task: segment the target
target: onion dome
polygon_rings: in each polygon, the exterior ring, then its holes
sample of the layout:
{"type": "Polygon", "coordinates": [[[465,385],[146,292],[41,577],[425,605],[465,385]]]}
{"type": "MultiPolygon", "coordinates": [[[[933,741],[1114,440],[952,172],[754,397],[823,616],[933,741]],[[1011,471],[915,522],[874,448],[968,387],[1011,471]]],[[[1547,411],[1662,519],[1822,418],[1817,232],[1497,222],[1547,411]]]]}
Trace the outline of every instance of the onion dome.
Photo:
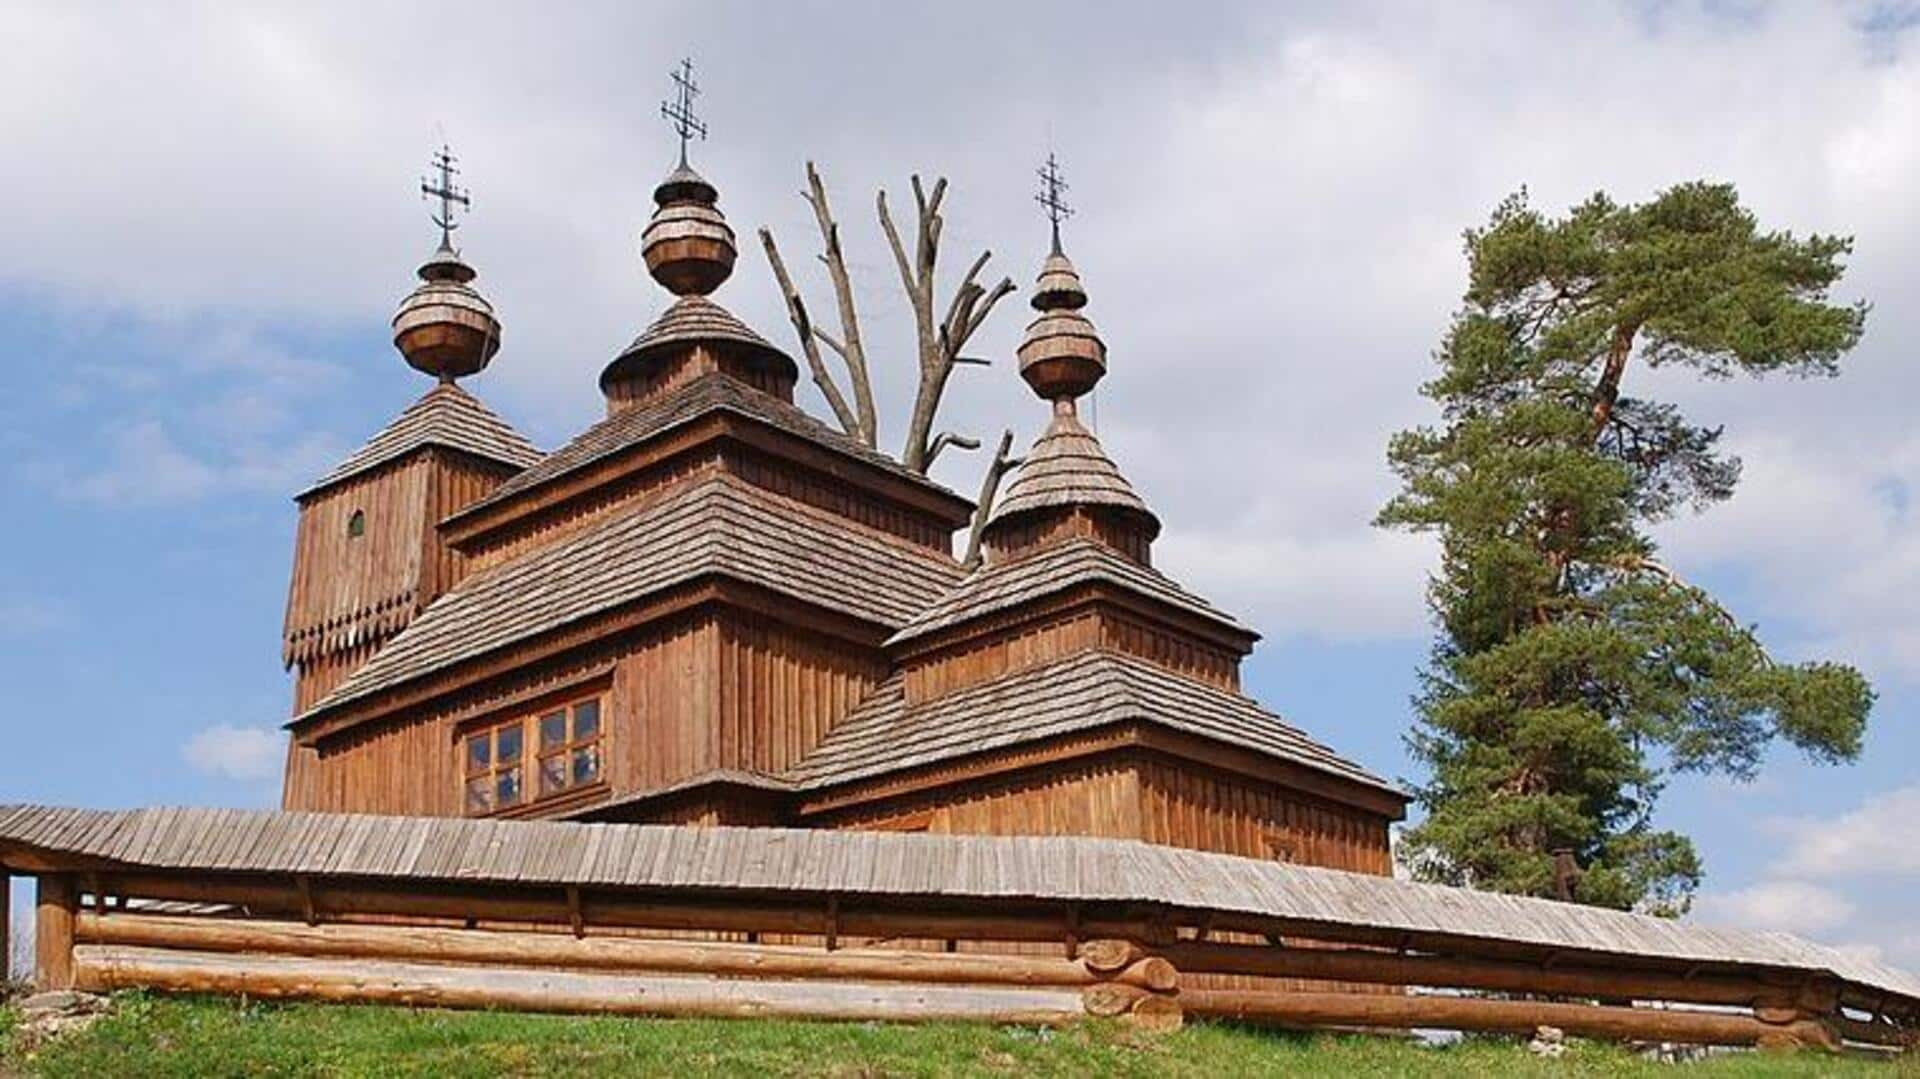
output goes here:
{"type": "Polygon", "coordinates": [[[500,346],[501,326],[490,303],[470,285],[476,274],[443,237],[440,247],[417,271],[422,283],[403,300],[392,321],[395,345],[410,366],[447,382],[484,369],[500,346]]]}
{"type": "Polygon", "coordinates": [[[717,207],[717,190],[683,161],[658,186],[653,195],[658,208],[642,234],[642,256],[653,279],[678,296],[708,295],[730,276],[737,256],[734,234],[717,207]]]}
{"type": "Polygon", "coordinates": [[[1106,372],[1106,349],[1090,321],[1082,312],[1088,298],[1073,263],[1056,247],[1044,263],[1030,304],[1041,313],[1029,325],[1017,351],[1021,376],[1039,396],[1053,401],[1072,400],[1092,390],[1106,372]]]}

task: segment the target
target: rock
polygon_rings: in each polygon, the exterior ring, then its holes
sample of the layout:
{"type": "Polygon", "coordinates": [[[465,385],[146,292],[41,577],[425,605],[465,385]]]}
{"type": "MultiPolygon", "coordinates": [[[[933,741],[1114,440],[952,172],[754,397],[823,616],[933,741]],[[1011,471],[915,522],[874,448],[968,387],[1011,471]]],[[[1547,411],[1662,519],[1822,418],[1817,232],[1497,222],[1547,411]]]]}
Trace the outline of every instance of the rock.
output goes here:
{"type": "Polygon", "coordinates": [[[1550,1026],[1539,1026],[1532,1040],[1528,1044],[1528,1049],[1536,1055],[1549,1058],[1560,1058],[1566,1051],[1565,1036],[1564,1031],[1559,1028],[1550,1026]]]}
{"type": "Polygon", "coordinates": [[[29,1020],[47,1016],[65,1016],[97,1014],[106,1010],[107,1002],[104,997],[72,990],[56,990],[30,995],[20,1000],[17,1006],[23,1018],[29,1020]]]}
{"type": "Polygon", "coordinates": [[[63,990],[38,993],[24,997],[16,1004],[21,1019],[15,1032],[24,1045],[33,1046],[89,1026],[109,1010],[109,1002],[105,997],[74,991],[63,990]]]}

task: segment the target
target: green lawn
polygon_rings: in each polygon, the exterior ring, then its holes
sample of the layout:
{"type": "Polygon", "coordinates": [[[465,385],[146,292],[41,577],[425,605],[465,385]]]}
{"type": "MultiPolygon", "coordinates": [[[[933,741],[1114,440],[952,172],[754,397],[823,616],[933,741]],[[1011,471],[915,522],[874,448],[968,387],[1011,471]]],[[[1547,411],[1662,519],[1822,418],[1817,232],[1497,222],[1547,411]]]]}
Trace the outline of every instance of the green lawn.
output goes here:
{"type": "Polygon", "coordinates": [[[1804,1055],[1736,1054],[1682,1067],[1645,1062],[1621,1049],[1580,1043],[1561,1061],[1539,1060],[1514,1043],[1480,1039],[1438,1049],[1385,1038],[1288,1036],[1215,1026],[1197,1026],[1159,1038],[1104,1024],[1057,1031],[954,1025],[903,1026],[755,1021],[687,1021],[580,1018],[342,1006],[241,1004],[229,1000],[162,998],[131,994],[118,998],[115,1013],[86,1031],[28,1053],[13,1037],[14,1015],[0,1008],[0,1076],[322,1076],[671,1075],[815,1076],[1057,1075],[1230,1077],[1286,1075],[1385,1076],[1525,1075],[1554,1076],[1920,1076],[1920,1067],[1804,1055]]]}

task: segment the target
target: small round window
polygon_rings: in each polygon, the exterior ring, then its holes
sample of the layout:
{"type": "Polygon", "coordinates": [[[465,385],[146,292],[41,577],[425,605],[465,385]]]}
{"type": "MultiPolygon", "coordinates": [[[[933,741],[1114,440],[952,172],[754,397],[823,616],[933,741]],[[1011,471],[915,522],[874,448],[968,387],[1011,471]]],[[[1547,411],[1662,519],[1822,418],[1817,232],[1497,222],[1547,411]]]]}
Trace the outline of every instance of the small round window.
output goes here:
{"type": "Polygon", "coordinates": [[[347,525],[347,533],[350,538],[357,538],[363,535],[365,530],[365,515],[363,510],[355,510],[349,518],[347,525]]]}

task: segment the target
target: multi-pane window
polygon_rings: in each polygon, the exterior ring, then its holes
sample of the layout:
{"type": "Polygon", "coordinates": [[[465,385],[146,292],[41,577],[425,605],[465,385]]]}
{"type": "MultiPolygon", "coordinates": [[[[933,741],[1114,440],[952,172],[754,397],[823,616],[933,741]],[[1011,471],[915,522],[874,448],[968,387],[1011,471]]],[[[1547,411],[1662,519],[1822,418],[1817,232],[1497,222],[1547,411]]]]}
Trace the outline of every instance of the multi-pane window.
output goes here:
{"type": "Polygon", "coordinates": [[[601,745],[600,701],[596,698],[542,714],[537,719],[538,743],[538,797],[545,797],[597,782],[601,771],[601,745]]]}
{"type": "Polygon", "coordinates": [[[466,778],[465,783],[465,806],[468,814],[483,814],[520,805],[525,799],[524,770],[524,721],[515,721],[469,734],[465,741],[466,778]]]}
{"type": "Polygon", "coordinates": [[[470,815],[483,815],[512,809],[526,803],[597,783],[602,773],[601,699],[594,697],[471,732],[463,740],[465,811],[470,815]]]}

